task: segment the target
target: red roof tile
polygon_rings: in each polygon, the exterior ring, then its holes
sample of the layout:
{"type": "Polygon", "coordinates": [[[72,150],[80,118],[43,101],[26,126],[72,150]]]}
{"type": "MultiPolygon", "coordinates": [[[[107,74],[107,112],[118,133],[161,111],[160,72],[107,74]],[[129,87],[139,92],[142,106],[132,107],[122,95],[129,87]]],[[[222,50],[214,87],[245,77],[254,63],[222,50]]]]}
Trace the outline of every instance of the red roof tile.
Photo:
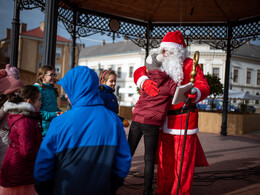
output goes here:
{"type": "MultiPolygon", "coordinates": [[[[40,27],[24,32],[22,32],[21,35],[25,35],[35,37],[42,38],[42,40],[44,36],[44,32],[40,29],[40,27]]],[[[57,41],[64,42],[71,42],[70,40],[65,38],[58,35],[57,36],[57,41]]]]}

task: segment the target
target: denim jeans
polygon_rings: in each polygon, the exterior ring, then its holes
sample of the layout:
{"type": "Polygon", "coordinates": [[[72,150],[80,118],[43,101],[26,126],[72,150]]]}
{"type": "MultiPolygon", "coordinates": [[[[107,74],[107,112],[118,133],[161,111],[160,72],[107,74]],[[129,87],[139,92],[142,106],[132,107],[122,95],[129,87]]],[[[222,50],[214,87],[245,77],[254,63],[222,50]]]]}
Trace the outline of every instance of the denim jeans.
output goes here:
{"type": "Polygon", "coordinates": [[[144,193],[147,194],[152,194],[152,188],[154,172],[154,167],[155,155],[158,143],[159,130],[159,126],[152,125],[139,123],[134,121],[132,121],[128,137],[128,141],[130,148],[132,156],[133,156],[140,140],[143,134],[144,136],[144,144],[145,150],[144,159],[145,163],[144,172],[144,193]]]}

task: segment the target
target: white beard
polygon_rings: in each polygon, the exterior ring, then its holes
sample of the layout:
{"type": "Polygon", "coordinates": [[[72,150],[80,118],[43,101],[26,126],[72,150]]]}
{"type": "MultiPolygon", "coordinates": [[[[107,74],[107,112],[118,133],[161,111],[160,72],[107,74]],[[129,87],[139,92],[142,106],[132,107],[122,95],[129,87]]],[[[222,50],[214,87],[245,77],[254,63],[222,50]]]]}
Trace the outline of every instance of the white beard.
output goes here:
{"type": "Polygon", "coordinates": [[[184,76],[183,73],[183,63],[184,61],[187,57],[187,50],[186,48],[179,47],[175,48],[164,48],[167,49],[166,56],[163,62],[162,63],[161,70],[171,77],[178,86],[180,85],[182,81],[184,76]],[[174,54],[169,54],[172,53],[174,54]]]}

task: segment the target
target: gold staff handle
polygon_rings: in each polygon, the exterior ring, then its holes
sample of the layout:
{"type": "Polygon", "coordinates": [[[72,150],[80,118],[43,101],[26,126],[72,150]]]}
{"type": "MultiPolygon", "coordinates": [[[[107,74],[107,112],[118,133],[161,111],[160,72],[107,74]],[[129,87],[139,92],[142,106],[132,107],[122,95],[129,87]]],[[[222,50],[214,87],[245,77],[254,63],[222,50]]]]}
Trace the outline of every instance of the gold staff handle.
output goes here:
{"type": "Polygon", "coordinates": [[[191,77],[190,82],[194,83],[195,82],[195,78],[197,74],[196,70],[197,64],[198,66],[199,57],[199,53],[197,50],[194,54],[193,63],[193,68],[191,72],[191,77]]]}

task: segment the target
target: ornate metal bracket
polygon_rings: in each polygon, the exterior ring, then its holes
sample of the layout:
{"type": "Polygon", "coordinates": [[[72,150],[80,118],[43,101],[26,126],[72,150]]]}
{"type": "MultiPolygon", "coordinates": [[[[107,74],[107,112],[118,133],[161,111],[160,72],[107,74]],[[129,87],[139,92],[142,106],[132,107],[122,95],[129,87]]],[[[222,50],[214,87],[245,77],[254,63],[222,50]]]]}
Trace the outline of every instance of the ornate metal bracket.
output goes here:
{"type": "MultiPolygon", "coordinates": [[[[113,16],[80,8],[66,0],[58,0],[59,4],[58,14],[58,19],[62,22],[69,33],[73,33],[74,25],[76,25],[76,37],[84,37],[99,33],[103,35],[111,36],[113,39],[126,37],[131,40],[140,47],[146,48],[147,45],[146,34],[147,23],[113,16]],[[76,14],[76,24],[73,23],[73,14],[76,14]]],[[[228,37],[227,34],[227,23],[211,24],[187,24],[183,23],[181,27],[179,23],[174,23],[172,24],[151,24],[150,29],[149,48],[155,48],[159,47],[160,41],[167,32],[178,30],[182,32],[188,44],[192,42],[206,43],[215,48],[226,50],[228,37]]],[[[260,16],[249,20],[235,22],[231,23],[232,27],[231,50],[238,48],[249,40],[253,40],[260,39],[260,16]]],[[[21,0],[21,8],[26,9],[40,8],[43,12],[45,9],[45,4],[46,0],[21,0]]]]}

